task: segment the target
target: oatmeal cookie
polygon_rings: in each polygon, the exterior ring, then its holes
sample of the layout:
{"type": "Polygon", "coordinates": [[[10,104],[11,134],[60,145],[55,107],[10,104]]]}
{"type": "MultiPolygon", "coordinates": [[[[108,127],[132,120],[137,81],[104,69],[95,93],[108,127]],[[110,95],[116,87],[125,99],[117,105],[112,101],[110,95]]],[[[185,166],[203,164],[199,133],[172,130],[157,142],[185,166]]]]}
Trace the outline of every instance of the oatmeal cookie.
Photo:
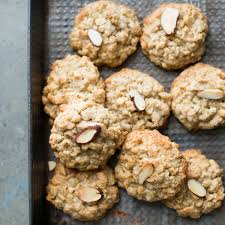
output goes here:
{"type": "Polygon", "coordinates": [[[116,125],[117,115],[105,108],[101,105],[97,105],[92,102],[84,102],[79,104],[78,103],[69,105],[65,111],[61,113],[59,113],[54,122],[50,137],[49,142],[57,158],[68,168],[76,168],[80,170],[89,170],[96,169],[100,166],[105,165],[109,157],[114,154],[116,147],[121,145],[125,136],[118,125],[116,125]]]}
{"type": "Polygon", "coordinates": [[[165,125],[167,119],[170,114],[171,96],[169,93],[165,92],[164,87],[157,81],[152,77],[146,74],[136,70],[125,68],[120,71],[115,73],[105,80],[106,88],[106,103],[107,107],[113,110],[116,110],[120,116],[121,124],[122,128],[129,131],[139,129],[148,128],[150,129],[159,128],[165,125]]]}
{"type": "Polygon", "coordinates": [[[60,60],[56,60],[52,65],[50,74],[47,79],[47,85],[44,87],[42,101],[44,105],[45,112],[54,120],[60,111],[64,111],[68,103],[80,100],[82,101],[91,100],[96,102],[100,104],[104,103],[105,99],[105,87],[103,79],[101,78],[98,70],[90,60],[86,57],[80,57],[76,55],[67,55],[64,59],[60,60]]]}
{"type": "Polygon", "coordinates": [[[141,44],[144,54],[155,64],[168,70],[179,69],[196,62],[200,60],[205,50],[205,40],[208,30],[207,18],[198,8],[191,4],[183,3],[167,3],[163,4],[151,14],[145,17],[143,25],[143,33],[141,37],[141,44]]]}
{"type": "Polygon", "coordinates": [[[128,134],[127,138],[123,146],[121,154],[119,157],[118,163],[115,168],[115,175],[118,180],[119,186],[127,190],[128,194],[141,200],[145,200],[151,202],[160,200],[170,198],[179,192],[183,184],[186,177],[186,161],[182,156],[178,149],[178,144],[171,142],[169,138],[160,134],[157,130],[150,131],[150,130],[137,130],[128,134]]]}
{"type": "Polygon", "coordinates": [[[61,164],[57,164],[54,176],[50,180],[47,187],[47,200],[52,203],[55,207],[64,211],[65,213],[70,215],[74,218],[83,221],[88,221],[97,220],[103,217],[107,210],[113,207],[113,205],[119,201],[119,194],[118,187],[114,184],[116,183],[115,178],[113,172],[110,168],[104,168],[100,170],[94,171],[79,172],[79,171],[72,169],[67,169],[61,164]]]}
{"type": "Polygon", "coordinates": [[[206,214],[219,207],[220,207],[224,198],[224,188],[222,182],[223,171],[217,163],[212,159],[208,159],[202,154],[200,150],[194,149],[183,151],[183,155],[186,160],[188,164],[187,181],[183,186],[180,192],[174,197],[163,202],[169,207],[175,209],[177,213],[181,216],[186,217],[190,217],[195,219],[199,218],[202,214],[206,214]]]}
{"type": "Polygon", "coordinates": [[[225,126],[225,73],[221,70],[212,66],[205,64],[199,63],[195,65],[190,67],[185,70],[173,81],[171,90],[172,98],[172,110],[174,114],[184,126],[190,130],[207,129],[212,129],[221,126],[225,126]]]}
{"type": "Polygon", "coordinates": [[[96,1],[85,6],[75,18],[75,23],[69,37],[71,46],[81,55],[87,55],[97,66],[105,65],[112,67],[118,66],[126,60],[128,56],[135,52],[138,41],[141,34],[141,28],[137,17],[134,11],[128,7],[111,1],[96,1]]]}

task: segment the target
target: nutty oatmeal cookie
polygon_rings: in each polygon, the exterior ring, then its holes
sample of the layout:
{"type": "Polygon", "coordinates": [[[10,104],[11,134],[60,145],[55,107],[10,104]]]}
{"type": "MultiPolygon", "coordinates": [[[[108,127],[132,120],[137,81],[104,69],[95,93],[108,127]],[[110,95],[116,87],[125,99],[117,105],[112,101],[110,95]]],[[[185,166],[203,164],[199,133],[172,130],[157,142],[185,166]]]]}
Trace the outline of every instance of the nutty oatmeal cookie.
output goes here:
{"type": "Polygon", "coordinates": [[[60,111],[64,111],[68,103],[80,100],[82,101],[91,100],[96,102],[100,104],[104,103],[105,99],[105,87],[103,79],[101,78],[98,70],[96,66],[86,57],[80,57],[76,55],[67,55],[64,59],[60,60],[56,60],[52,65],[50,74],[47,79],[47,85],[44,87],[42,101],[44,105],[45,112],[53,119],[57,116],[60,111]]]}
{"type": "Polygon", "coordinates": [[[97,220],[103,217],[107,210],[113,207],[113,205],[119,201],[119,194],[118,187],[115,185],[116,181],[113,172],[110,168],[106,168],[96,171],[80,172],[76,170],[72,169],[67,169],[61,164],[57,164],[54,176],[50,180],[47,187],[47,200],[52,203],[55,207],[64,211],[65,213],[70,215],[74,218],[83,221],[88,221],[97,220]]]}
{"type": "Polygon", "coordinates": [[[183,155],[186,160],[188,164],[187,181],[183,186],[180,192],[174,197],[163,202],[169,207],[175,209],[177,213],[181,216],[186,217],[190,217],[195,219],[199,218],[202,214],[206,214],[219,207],[220,207],[224,198],[224,188],[222,182],[223,171],[217,163],[212,159],[208,159],[202,154],[200,150],[194,149],[183,151],[183,155]]]}
{"type": "Polygon", "coordinates": [[[155,64],[168,70],[179,69],[196,62],[200,60],[205,50],[205,40],[208,30],[207,18],[198,8],[191,4],[183,3],[167,3],[163,4],[151,14],[147,16],[144,20],[143,34],[141,38],[141,44],[144,54],[155,64]]]}
{"type": "Polygon", "coordinates": [[[169,138],[160,134],[157,130],[149,131],[151,130],[137,130],[128,134],[127,138],[123,146],[121,155],[119,157],[118,163],[115,168],[115,175],[118,180],[119,186],[127,190],[128,194],[141,200],[145,200],[150,202],[170,198],[179,192],[186,177],[186,162],[182,156],[178,149],[178,144],[171,142],[169,138]]]}
{"type": "Polygon", "coordinates": [[[148,128],[150,129],[159,128],[165,125],[167,119],[170,114],[171,96],[169,93],[165,92],[164,87],[156,80],[152,77],[146,74],[136,70],[125,68],[120,71],[115,73],[105,80],[106,88],[106,105],[109,109],[116,110],[120,116],[121,124],[122,128],[129,131],[139,129],[148,128]]]}
{"type": "Polygon", "coordinates": [[[73,48],[77,50],[80,55],[87,55],[97,66],[105,65],[112,67],[118,66],[126,60],[128,56],[135,52],[138,41],[141,34],[141,28],[137,17],[134,11],[128,7],[111,1],[96,1],[85,6],[75,18],[75,23],[70,35],[70,43],[73,48]]]}
{"type": "Polygon", "coordinates": [[[85,102],[69,105],[66,110],[57,116],[54,122],[50,137],[49,142],[57,158],[68,168],[75,168],[81,170],[89,170],[96,169],[100,166],[105,165],[109,157],[114,154],[116,147],[120,146],[123,142],[124,134],[116,123],[117,119],[117,115],[105,108],[101,105],[97,105],[92,102],[85,102]]]}
{"type": "Polygon", "coordinates": [[[190,130],[207,129],[212,129],[221,126],[225,126],[225,73],[221,70],[212,66],[205,64],[199,63],[190,67],[185,70],[173,81],[171,90],[172,98],[172,110],[174,114],[184,126],[190,130]]]}

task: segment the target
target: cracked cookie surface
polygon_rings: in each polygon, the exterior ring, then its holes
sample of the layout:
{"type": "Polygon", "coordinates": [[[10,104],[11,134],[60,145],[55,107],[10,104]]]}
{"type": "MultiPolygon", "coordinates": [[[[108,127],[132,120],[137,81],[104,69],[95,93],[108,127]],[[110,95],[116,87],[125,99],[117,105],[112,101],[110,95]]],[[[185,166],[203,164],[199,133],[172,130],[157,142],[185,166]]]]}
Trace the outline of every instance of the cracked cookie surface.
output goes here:
{"type": "Polygon", "coordinates": [[[222,70],[212,66],[205,64],[199,63],[195,65],[190,67],[185,70],[173,81],[171,89],[172,99],[172,110],[174,114],[183,125],[190,130],[207,129],[212,129],[221,126],[225,126],[225,74],[222,70]]]}
{"type": "Polygon", "coordinates": [[[117,111],[120,118],[120,123],[122,128],[128,131],[147,128],[150,129],[156,129],[164,126],[170,114],[171,95],[165,91],[163,86],[159,82],[149,75],[139,71],[131,69],[125,68],[120,71],[113,74],[105,80],[106,88],[106,106],[110,109],[117,111]],[[134,103],[130,93],[134,91],[137,92],[143,98],[145,107],[142,111],[138,110],[134,103]]]}
{"type": "Polygon", "coordinates": [[[83,221],[88,221],[97,220],[103,217],[108,210],[113,207],[113,205],[119,201],[119,193],[115,178],[113,172],[110,168],[106,167],[102,169],[95,171],[90,171],[82,172],[72,169],[66,169],[63,165],[59,163],[56,167],[55,172],[53,176],[50,180],[47,187],[47,200],[53,204],[57,208],[63,210],[66,214],[70,215],[74,218],[83,221]],[[92,192],[95,190],[97,192],[92,192]]]}
{"type": "Polygon", "coordinates": [[[141,28],[134,10],[124,5],[110,1],[96,1],[85,6],[75,18],[75,23],[69,37],[71,46],[81,55],[87,55],[97,66],[105,65],[112,67],[118,66],[126,60],[128,56],[135,52],[138,41],[141,34],[141,28]]]}
{"type": "Polygon", "coordinates": [[[109,157],[115,153],[115,149],[121,145],[125,136],[120,127],[116,122],[117,120],[117,115],[100,105],[98,105],[92,102],[82,102],[84,103],[71,104],[64,112],[59,114],[56,118],[50,135],[49,142],[57,158],[68,168],[76,168],[80,170],[91,170],[96,169],[100,166],[105,165],[109,157]],[[85,130],[96,126],[101,127],[95,131],[97,131],[93,138],[85,143],[78,142],[77,137],[85,130]]]}
{"type": "Polygon", "coordinates": [[[188,164],[187,181],[193,179],[200,183],[205,189],[206,193],[204,197],[199,197],[195,194],[190,191],[188,187],[187,183],[184,184],[180,192],[174,197],[163,202],[169,207],[175,209],[177,213],[181,216],[186,217],[190,217],[195,219],[199,218],[203,214],[208,213],[217,208],[220,207],[224,198],[224,188],[222,182],[223,171],[221,167],[212,159],[208,159],[202,154],[200,150],[194,149],[183,151],[183,155],[186,160],[188,164]]]}
{"type": "MultiPolygon", "coordinates": [[[[143,34],[141,37],[141,43],[142,49],[144,53],[152,62],[161,67],[168,70],[179,69],[196,62],[200,60],[205,50],[205,39],[207,35],[208,29],[207,19],[205,15],[198,8],[191,4],[183,3],[165,3],[149,15],[145,17],[143,25],[143,34]],[[171,34],[167,34],[164,30],[161,23],[161,17],[163,13],[167,9],[173,9],[178,10],[179,14],[176,23],[175,31],[171,34]]],[[[166,19],[169,23],[170,18],[166,19]]]]}
{"type": "Polygon", "coordinates": [[[105,87],[103,79],[101,78],[98,70],[96,66],[86,57],[82,57],[75,55],[68,55],[63,59],[55,61],[51,67],[51,71],[47,79],[47,83],[43,90],[42,103],[43,101],[45,112],[54,120],[60,111],[64,111],[68,104],[72,101],[84,101],[91,100],[96,102],[100,104],[104,103],[105,99],[105,87]]]}
{"type": "Polygon", "coordinates": [[[139,131],[137,130],[128,134],[127,138],[124,143],[121,154],[119,157],[118,162],[115,168],[115,175],[118,180],[119,187],[125,188],[128,194],[141,200],[145,200],[151,202],[169,198],[178,193],[186,177],[186,161],[182,156],[178,149],[178,145],[165,136],[160,134],[157,130],[152,131],[148,130],[143,130],[139,131]]]}

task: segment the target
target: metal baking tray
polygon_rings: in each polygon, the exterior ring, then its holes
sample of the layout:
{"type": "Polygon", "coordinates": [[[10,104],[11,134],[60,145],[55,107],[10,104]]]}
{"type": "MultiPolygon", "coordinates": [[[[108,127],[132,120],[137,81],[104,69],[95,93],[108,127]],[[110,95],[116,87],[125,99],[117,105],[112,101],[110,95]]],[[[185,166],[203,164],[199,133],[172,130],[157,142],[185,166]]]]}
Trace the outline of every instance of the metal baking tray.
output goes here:
{"type": "MultiPolygon", "coordinates": [[[[49,176],[48,171],[47,162],[53,155],[48,144],[48,140],[50,128],[48,124],[48,117],[43,111],[43,107],[41,101],[41,95],[45,80],[46,75],[52,62],[63,57],[68,54],[73,52],[68,43],[68,35],[73,25],[74,15],[78,12],[81,7],[90,2],[90,0],[32,0],[30,6],[30,16],[31,26],[30,45],[31,63],[30,65],[31,77],[30,107],[31,111],[30,121],[31,120],[30,148],[31,208],[31,221],[32,225],[80,225],[84,224],[103,225],[117,225],[119,224],[128,225],[193,225],[198,224],[203,225],[225,225],[225,204],[220,208],[198,220],[186,219],[180,217],[172,210],[167,208],[158,202],[154,203],[149,203],[137,200],[127,195],[125,191],[120,190],[121,198],[120,203],[115,206],[101,221],[85,223],[75,220],[56,209],[45,201],[45,197],[46,193],[45,188],[49,176]]],[[[171,115],[167,128],[160,131],[167,135],[174,141],[181,145],[181,149],[194,148],[194,147],[201,148],[207,156],[214,159],[225,169],[225,128],[221,128],[208,131],[201,131],[194,133],[190,133],[171,115]]],[[[209,20],[209,34],[206,41],[207,49],[202,61],[219,67],[225,70],[225,0],[192,0],[188,1],[176,1],[179,2],[188,2],[200,7],[207,16],[209,20]]],[[[111,69],[105,67],[100,69],[101,74],[104,78],[124,67],[128,67],[140,70],[149,74],[154,77],[164,85],[169,90],[171,82],[181,71],[168,72],[155,66],[143,55],[139,45],[138,50],[121,66],[117,68],[111,69]]],[[[120,1],[134,8],[138,14],[140,21],[151,11],[164,1],[154,0],[120,0],[120,1]]]]}

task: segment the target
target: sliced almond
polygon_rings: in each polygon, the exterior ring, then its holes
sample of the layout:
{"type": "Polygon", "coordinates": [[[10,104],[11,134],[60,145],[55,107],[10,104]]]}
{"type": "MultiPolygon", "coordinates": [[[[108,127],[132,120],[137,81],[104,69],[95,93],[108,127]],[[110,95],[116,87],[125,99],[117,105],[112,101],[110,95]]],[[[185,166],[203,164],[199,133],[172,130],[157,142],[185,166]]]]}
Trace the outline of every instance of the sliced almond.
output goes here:
{"type": "Polygon", "coordinates": [[[130,91],[129,94],[130,98],[133,103],[135,107],[138,111],[142,111],[145,110],[145,106],[146,106],[144,98],[138,91],[134,90],[130,91]]]}
{"type": "Polygon", "coordinates": [[[200,197],[205,197],[206,195],[206,190],[201,183],[200,183],[194,179],[189,179],[191,180],[188,180],[187,184],[190,191],[196,195],[200,197]]]}
{"type": "Polygon", "coordinates": [[[54,170],[56,166],[56,162],[54,161],[48,161],[48,163],[49,171],[50,171],[54,170]]]}
{"type": "Polygon", "coordinates": [[[61,164],[59,167],[60,174],[61,173],[63,176],[67,176],[68,175],[67,171],[68,172],[66,168],[61,164]]]}
{"type": "Polygon", "coordinates": [[[81,131],[75,138],[76,143],[81,144],[85,144],[90,142],[94,140],[95,140],[95,139],[100,132],[101,130],[101,126],[97,125],[93,126],[90,126],[81,131]]]}
{"type": "Polygon", "coordinates": [[[151,163],[147,164],[141,169],[141,170],[139,174],[138,179],[139,184],[143,184],[145,180],[149,178],[152,174],[154,170],[154,168],[153,164],[149,164],[151,163]]]}
{"type": "Polygon", "coordinates": [[[102,196],[99,190],[95,188],[91,187],[83,187],[79,189],[78,193],[78,197],[84,202],[90,203],[91,202],[95,202],[101,199],[102,197],[102,196]]]}
{"type": "Polygon", "coordinates": [[[204,89],[206,90],[202,90],[197,93],[197,95],[198,97],[212,100],[216,100],[224,98],[225,93],[224,92],[224,91],[217,89],[204,89]]]}
{"type": "Polygon", "coordinates": [[[93,45],[97,46],[97,47],[101,46],[101,45],[103,41],[101,34],[97,31],[93,29],[89,29],[88,32],[88,36],[93,45]]]}
{"type": "Polygon", "coordinates": [[[161,25],[163,29],[167,34],[171,34],[174,33],[176,27],[177,21],[179,15],[179,11],[177,9],[173,8],[166,8],[162,14],[161,17],[161,25]]]}

